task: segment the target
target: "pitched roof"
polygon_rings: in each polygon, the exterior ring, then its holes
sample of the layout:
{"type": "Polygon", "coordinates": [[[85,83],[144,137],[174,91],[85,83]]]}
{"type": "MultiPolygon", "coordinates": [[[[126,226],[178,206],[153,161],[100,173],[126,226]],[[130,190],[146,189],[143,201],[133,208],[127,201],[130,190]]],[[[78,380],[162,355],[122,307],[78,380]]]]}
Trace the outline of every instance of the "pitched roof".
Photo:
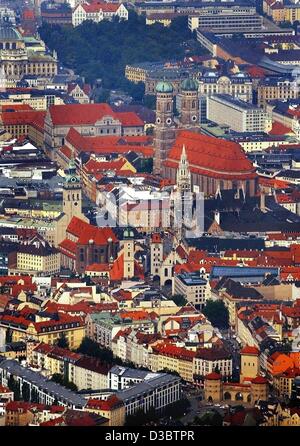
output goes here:
{"type": "Polygon", "coordinates": [[[265,378],[261,376],[257,376],[256,378],[252,379],[252,383],[257,384],[267,384],[268,382],[269,381],[265,378]]]}
{"type": "Polygon", "coordinates": [[[98,121],[102,119],[106,116],[111,117],[116,120],[120,121],[121,125],[126,127],[133,126],[144,126],[144,122],[133,112],[114,112],[110,106],[105,103],[92,104],[67,104],[51,105],[49,108],[49,114],[53,125],[64,125],[68,126],[77,125],[93,125],[98,121]]]}
{"type": "Polygon", "coordinates": [[[84,136],[71,126],[66,138],[67,143],[72,145],[76,150],[78,152],[85,152],[99,154],[122,153],[124,154],[132,151],[143,154],[143,156],[153,156],[153,147],[149,146],[149,138],[146,136],[133,136],[129,137],[125,136],[84,136]]]}
{"type": "Polygon", "coordinates": [[[255,169],[250,161],[246,156],[240,145],[234,142],[188,131],[179,132],[174,145],[170,150],[165,165],[173,168],[177,168],[182,154],[182,147],[185,147],[191,173],[199,173],[213,177],[232,178],[238,178],[243,179],[256,177],[255,169]]]}
{"type": "Polygon", "coordinates": [[[253,355],[258,356],[260,354],[259,350],[255,347],[254,347],[247,345],[241,349],[240,354],[249,355],[253,355]]]}
{"type": "Polygon", "coordinates": [[[205,379],[208,380],[219,380],[221,379],[221,375],[215,372],[213,372],[205,376],[205,379]]]}
{"type": "Polygon", "coordinates": [[[109,237],[111,238],[113,243],[116,243],[118,241],[116,236],[111,227],[105,227],[101,228],[90,224],[76,217],[73,217],[70,222],[67,228],[67,233],[71,234],[77,237],[76,245],[83,245],[88,244],[91,240],[97,245],[107,245],[109,237]]]}
{"type": "Polygon", "coordinates": [[[97,1],[93,1],[92,3],[81,4],[82,8],[84,9],[87,14],[92,13],[96,13],[100,11],[107,12],[116,12],[120,6],[117,2],[117,4],[101,2],[97,1]]]}
{"type": "Polygon", "coordinates": [[[111,395],[107,400],[89,399],[88,401],[87,408],[101,410],[106,411],[110,411],[118,408],[124,405],[123,401],[119,399],[116,395],[111,395]]]}
{"type": "Polygon", "coordinates": [[[291,133],[293,133],[291,129],[291,128],[288,127],[276,121],[274,121],[272,125],[272,129],[269,131],[269,135],[285,135],[291,133]]]}
{"type": "Polygon", "coordinates": [[[111,108],[108,104],[102,103],[100,104],[69,104],[51,105],[49,108],[49,112],[53,125],[67,125],[94,124],[105,116],[113,116],[113,112],[111,108]]]}

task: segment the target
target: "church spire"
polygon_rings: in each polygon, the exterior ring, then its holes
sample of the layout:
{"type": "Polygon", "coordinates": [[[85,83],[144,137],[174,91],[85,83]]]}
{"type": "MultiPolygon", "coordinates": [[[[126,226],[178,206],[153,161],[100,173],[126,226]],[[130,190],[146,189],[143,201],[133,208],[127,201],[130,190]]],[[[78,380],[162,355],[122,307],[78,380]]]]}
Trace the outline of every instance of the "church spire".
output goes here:
{"type": "Polygon", "coordinates": [[[179,165],[177,171],[177,188],[182,192],[186,192],[191,191],[191,175],[188,162],[185,145],[183,145],[179,165]]]}

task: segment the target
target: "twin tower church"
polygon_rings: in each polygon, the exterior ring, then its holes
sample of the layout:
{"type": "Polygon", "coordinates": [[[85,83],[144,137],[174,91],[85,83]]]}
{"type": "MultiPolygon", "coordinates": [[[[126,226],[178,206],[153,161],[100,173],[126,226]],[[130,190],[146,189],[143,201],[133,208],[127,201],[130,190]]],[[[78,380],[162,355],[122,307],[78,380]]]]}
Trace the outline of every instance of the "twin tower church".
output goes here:
{"type": "Polygon", "coordinates": [[[239,144],[232,141],[225,140],[202,134],[199,119],[199,98],[197,81],[188,77],[181,84],[181,91],[179,95],[180,107],[180,117],[175,117],[173,104],[174,96],[172,84],[166,81],[159,82],[156,87],[156,120],[154,136],[154,173],[177,183],[181,189],[188,188],[188,183],[207,196],[214,195],[218,190],[231,189],[242,189],[248,196],[255,196],[258,190],[258,180],[255,169],[239,144]]]}

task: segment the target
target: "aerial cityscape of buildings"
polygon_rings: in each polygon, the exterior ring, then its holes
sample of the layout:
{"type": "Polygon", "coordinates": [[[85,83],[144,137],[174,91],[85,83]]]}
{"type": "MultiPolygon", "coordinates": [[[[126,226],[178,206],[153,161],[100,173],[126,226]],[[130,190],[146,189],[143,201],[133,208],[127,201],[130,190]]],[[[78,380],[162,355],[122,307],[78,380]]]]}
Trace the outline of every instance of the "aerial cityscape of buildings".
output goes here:
{"type": "Polygon", "coordinates": [[[234,0],[136,1],[132,3],[102,0],[2,0],[0,7],[0,426],[176,426],[300,426],[300,4],[295,0],[234,0]],[[112,29],[127,34],[131,46],[123,55],[113,53],[109,35],[112,29]],[[148,58],[147,38],[156,32],[165,51],[154,50],[148,58]],[[165,55],[173,53],[171,32],[183,37],[174,59],[165,55]],[[96,46],[98,66],[88,57],[96,46]],[[85,39],[93,34],[98,38],[85,48],[85,39]],[[64,44],[59,37],[63,32],[70,33],[64,44]]]}

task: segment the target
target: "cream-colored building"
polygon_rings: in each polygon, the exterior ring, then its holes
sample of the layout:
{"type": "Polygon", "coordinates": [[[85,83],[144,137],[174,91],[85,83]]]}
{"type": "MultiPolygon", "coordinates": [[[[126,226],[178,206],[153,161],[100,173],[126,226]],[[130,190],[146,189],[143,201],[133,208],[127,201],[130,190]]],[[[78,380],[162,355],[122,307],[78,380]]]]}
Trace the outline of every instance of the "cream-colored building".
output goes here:
{"type": "Polygon", "coordinates": [[[77,386],[78,390],[87,389],[97,390],[102,389],[108,389],[108,372],[110,367],[106,364],[101,363],[98,359],[91,357],[83,357],[75,363],[69,363],[68,368],[68,375],[69,381],[73,382],[77,386]]]}
{"type": "Polygon", "coordinates": [[[242,100],[248,102],[252,102],[253,92],[253,86],[251,77],[247,73],[239,72],[237,67],[237,71],[234,73],[226,75],[221,74],[217,71],[213,70],[208,70],[198,79],[199,91],[199,96],[210,96],[218,94],[225,94],[242,100]]]}
{"type": "Polygon", "coordinates": [[[149,369],[155,372],[163,370],[167,370],[175,372],[179,374],[183,380],[189,382],[193,382],[193,360],[195,356],[195,352],[173,345],[168,345],[162,346],[158,344],[151,347],[152,353],[149,353],[149,369]]]}
{"type": "Polygon", "coordinates": [[[123,426],[125,423],[125,406],[123,402],[115,395],[111,395],[110,397],[105,400],[91,399],[89,400],[85,410],[89,412],[93,412],[98,414],[108,419],[109,421],[109,426],[123,426]]]}
{"type": "Polygon", "coordinates": [[[173,284],[173,294],[180,294],[184,296],[188,302],[194,305],[203,307],[208,299],[211,297],[211,292],[209,282],[202,277],[198,271],[194,273],[189,273],[175,274],[173,284]]]}
{"type": "Polygon", "coordinates": [[[224,124],[229,126],[231,130],[238,132],[264,132],[268,133],[272,127],[272,117],[265,111],[245,102],[227,95],[215,95],[207,98],[207,118],[212,121],[220,125],[224,124]]]}
{"type": "Polygon", "coordinates": [[[121,20],[128,20],[128,11],[123,3],[107,3],[109,2],[95,2],[91,4],[87,3],[83,3],[76,6],[73,11],[72,16],[72,23],[74,27],[79,26],[83,21],[89,20],[98,23],[104,20],[111,20],[115,17],[117,17],[121,20]]]}
{"type": "Polygon", "coordinates": [[[8,24],[0,25],[0,63],[2,72],[0,77],[3,84],[1,87],[15,87],[17,82],[25,75],[36,75],[50,79],[57,74],[57,68],[58,62],[55,53],[53,56],[48,54],[44,51],[39,52],[34,50],[30,50],[26,45],[24,39],[16,28],[8,24]]]}

